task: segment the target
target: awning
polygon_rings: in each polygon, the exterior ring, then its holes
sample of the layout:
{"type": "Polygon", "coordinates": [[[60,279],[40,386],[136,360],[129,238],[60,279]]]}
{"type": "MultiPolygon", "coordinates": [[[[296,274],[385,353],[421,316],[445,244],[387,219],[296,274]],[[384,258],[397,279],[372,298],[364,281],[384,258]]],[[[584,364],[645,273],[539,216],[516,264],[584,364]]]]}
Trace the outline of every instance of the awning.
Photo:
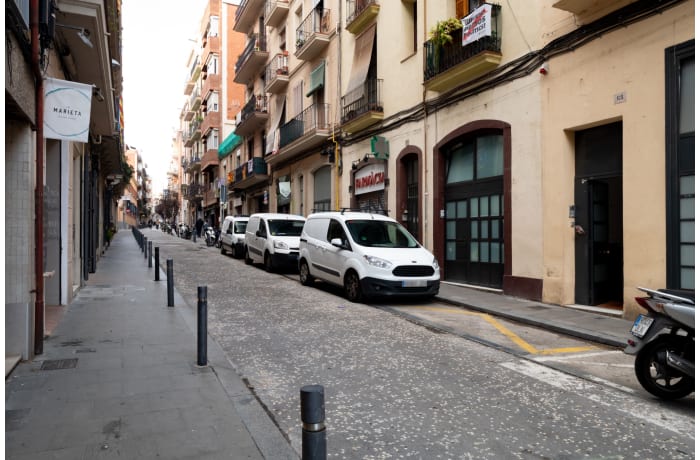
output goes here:
{"type": "Polygon", "coordinates": [[[367,30],[357,37],[355,43],[355,47],[353,63],[350,77],[346,93],[349,92],[363,85],[366,81],[370,64],[376,30],[376,23],[367,28],[367,30]]]}
{"type": "Polygon", "coordinates": [[[266,142],[265,155],[272,153],[278,150],[279,142],[279,129],[282,119],[282,115],[285,110],[286,99],[284,94],[278,94],[275,99],[275,113],[274,118],[270,126],[271,130],[267,133],[266,142]]]}
{"type": "Polygon", "coordinates": [[[325,79],[325,61],[322,61],[320,65],[311,72],[310,79],[310,87],[306,94],[307,97],[312,95],[315,92],[323,88],[325,79]]]}
{"type": "Polygon", "coordinates": [[[219,146],[218,149],[218,156],[220,160],[227,155],[242,142],[242,138],[233,132],[229,134],[219,146]]]}

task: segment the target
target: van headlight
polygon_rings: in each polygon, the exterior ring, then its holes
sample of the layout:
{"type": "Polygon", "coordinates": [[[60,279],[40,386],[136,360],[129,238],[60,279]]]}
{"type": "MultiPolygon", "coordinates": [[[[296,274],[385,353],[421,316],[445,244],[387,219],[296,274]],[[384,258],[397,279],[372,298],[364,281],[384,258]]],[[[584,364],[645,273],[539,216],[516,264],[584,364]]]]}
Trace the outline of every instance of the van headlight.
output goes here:
{"type": "Polygon", "coordinates": [[[287,244],[283,241],[275,241],[273,246],[274,246],[275,249],[279,249],[288,250],[289,248],[287,244]]]}
{"type": "Polygon", "coordinates": [[[437,272],[440,269],[438,261],[435,257],[432,262],[433,269],[434,268],[437,272]]]}
{"type": "Polygon", "coordinates": [[[385,269],[389,269],[392,267],[392,263],[386,260],[377,257],[366,255],[364,255],[364,258],[369,265],[379,268],[385,269]]]}

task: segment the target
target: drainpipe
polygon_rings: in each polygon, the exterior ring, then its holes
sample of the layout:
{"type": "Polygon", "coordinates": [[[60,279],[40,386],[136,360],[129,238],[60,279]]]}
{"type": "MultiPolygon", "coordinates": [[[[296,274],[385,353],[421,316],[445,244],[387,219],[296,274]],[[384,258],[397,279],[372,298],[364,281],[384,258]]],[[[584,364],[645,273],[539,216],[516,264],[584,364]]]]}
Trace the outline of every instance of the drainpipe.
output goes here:
{"type": "Polygon", "coordinates": [[[43,353],[44,320],[44,285],[43,268],[44,264],[43,243],[43,199],[44,152],[43,113],[44,109],[43,80],[40,63],[40,56],[41,50],[39,38],[39,0],[31,0],[30,6],[31,18],[30,24],[31,40],[31,64],[35,79],[36,113],[36,168],[35,201],[35,267],[34,271],[35,281],[34,336],[34,352],[37,356],[43,353]]]}

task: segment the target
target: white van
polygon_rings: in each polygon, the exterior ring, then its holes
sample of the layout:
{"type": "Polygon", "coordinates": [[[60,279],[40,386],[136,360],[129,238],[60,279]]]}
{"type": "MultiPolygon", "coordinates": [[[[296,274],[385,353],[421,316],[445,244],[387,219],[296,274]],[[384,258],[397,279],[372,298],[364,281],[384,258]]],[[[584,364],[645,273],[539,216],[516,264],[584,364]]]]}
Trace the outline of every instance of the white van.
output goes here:
{"type": "Polygon", "coordinates": [[[245,246],[245,233],[247,224],[249,219],[248,216],[240,215],[235,216],[225,216],[220,235],[221,254],[226,254],[226,251],[230,251],[234,258],[239,258],[243,257],[245,246]]]}
{"type": "Polygon", "coordinates": [[[300,280],[303,285],[311,285],[316,278],[343,287],[347,298],[358,303],[363,297],[401,295],[435,296],[438,292],[440,283],[440,269],[436,258],[418,243],[410,233],[394,219],[383,215],[367,213],[341,211],[316,213],[308,216],[301,235],[299,265],[300,280]]]}
{"type": "Polygon", "coordinates": [[[268,213],[258,213],[250,216],[246,229],[245,240],[245,260],[246,264],[263,263],[266,269],[271,272],[278,268],[287,267],[297,267],[299,252],[299,240],[306,218],[297,215],[268,213]]]}

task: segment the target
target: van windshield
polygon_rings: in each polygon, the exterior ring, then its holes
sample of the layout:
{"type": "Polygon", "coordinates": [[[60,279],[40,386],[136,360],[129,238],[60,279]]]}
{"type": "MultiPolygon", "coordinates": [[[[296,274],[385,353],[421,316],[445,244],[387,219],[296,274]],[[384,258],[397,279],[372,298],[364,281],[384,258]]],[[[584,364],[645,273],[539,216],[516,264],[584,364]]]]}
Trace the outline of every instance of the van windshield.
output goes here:
{"type": "Polygon", "coordinates": [[[397,248],[416,248],[421,246],[406,229],[398,223],[389,221],[367,220],[347,220],[346,224],[353,240],[360,245],[370,247],[397,248]]]}
{"type": "Polygon", "coordinates": [[[247,222],[248,221],[238,221],[234,222],[234,233],[239,234],[244,234],[246,230],[247,222]]]}
{"type": "Polygon", "coordinates": [[[269,220],[268,223],[270,234],[273,236],[300,236],[304,225],[304,221],[298,220],[269,220]]]}

